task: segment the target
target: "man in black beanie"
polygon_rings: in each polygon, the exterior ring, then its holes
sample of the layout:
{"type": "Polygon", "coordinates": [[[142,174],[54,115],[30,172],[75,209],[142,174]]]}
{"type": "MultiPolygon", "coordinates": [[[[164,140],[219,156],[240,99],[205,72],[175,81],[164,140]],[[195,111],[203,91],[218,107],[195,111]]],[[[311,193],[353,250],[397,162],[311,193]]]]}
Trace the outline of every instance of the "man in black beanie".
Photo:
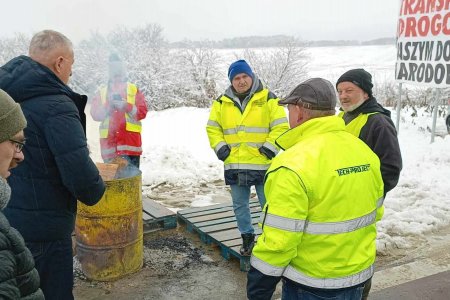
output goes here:
{"type": "MultiPolygon", "coordinates": [[[[358,137],[363,141],[376,153],[380,160],[380,165],[384,186],[384,196],[397,185],[402,167],[402,159],[396,130],[390,116],[390,111],[382,107],[377,101],[372,93],[372,75],[363,69],[359,68],[350,70],[344,73],[337,81],[336,86],[342,110],[339,114],[345,121],[347,131],[358,137]]],[[[367,299],[371,285],[370,279],[365,287],[362,299],[367,299]]],[[[384,208],[381,201],[377,214],[377,219],[380,219],[384,212],[384,208]]]]}

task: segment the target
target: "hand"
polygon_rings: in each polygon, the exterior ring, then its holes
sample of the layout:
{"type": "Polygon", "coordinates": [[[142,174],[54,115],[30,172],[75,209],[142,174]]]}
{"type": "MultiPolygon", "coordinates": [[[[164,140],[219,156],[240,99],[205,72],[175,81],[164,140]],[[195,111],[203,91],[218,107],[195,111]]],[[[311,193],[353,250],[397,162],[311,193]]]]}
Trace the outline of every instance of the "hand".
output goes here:
{"type": "Polygon", "coordinates": [[[112,100],[111,102],[111,106],[113,109],[120,110],[124,110],[126,107],[127,103],[125,101],[121,100],[112,100]]]}
{"type": "Polygon", "coordinates": [[[226,159],[230,154],[231,150],[229,146],[228,145],[224,145],[219,149],[217,153],[217,157],[222,161],[225,161],[226,159]]]}
{"type": "Polygon", "coordinates": [[[273,159],[271,158],[275,157],[275,153],[266,147],[265,146],[261,146],[259,149],[259,152],[265,156],[269,159],[273,159]]]}

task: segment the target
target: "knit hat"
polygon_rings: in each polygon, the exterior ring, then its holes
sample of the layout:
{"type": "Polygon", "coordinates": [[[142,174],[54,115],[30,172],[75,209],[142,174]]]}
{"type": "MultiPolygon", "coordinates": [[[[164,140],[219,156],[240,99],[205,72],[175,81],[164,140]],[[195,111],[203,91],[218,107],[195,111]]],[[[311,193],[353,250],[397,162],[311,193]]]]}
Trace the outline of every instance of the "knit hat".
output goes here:
{"type": "Polygon", "coordinates": [[[126,73],[125,69],[125,65],[117,53],[111,53],[109,57],[109,74],[110,78],[118,76],[125,77],[125,73],[126,73]]]}
{"type": "Polygon", "coordinates": [[[301,105],[307,109],[316,110],[334,110],[336,105],[336,94],[333,85],[329,81],[322,78],[311,78],[301,83],[296,87],[291,92],[287,97],[279,101],[280,105],[290,104],[294,104],[301,105]]]}
{"type": "Polygon", "coordinates": [[[19,104],[14,101],[6,92],[0,89],[0,143],[1,143],[11,138],[19,132],[25,128],[27,123],[23,113],[19,104]]]}
{"type": "Polygon", "coordinates": [[[357,69],[353,69],[346,72],[338,79],[336,84],[336,88],[339,83],[348,81],[356,85],[369,95],[369,97],[372,97],[372,87],[373,87],[371,74],[361,68],[357,69]]]}
{"type": "Polygon", "coordinates": [[[228,76],[230,81],[231,82],[236,75],[242,73],[244,73],[248,75],[253,78],[253,72],[251,68],[245,60],[238,60],[230,65],[228,72],[228,76]]]}

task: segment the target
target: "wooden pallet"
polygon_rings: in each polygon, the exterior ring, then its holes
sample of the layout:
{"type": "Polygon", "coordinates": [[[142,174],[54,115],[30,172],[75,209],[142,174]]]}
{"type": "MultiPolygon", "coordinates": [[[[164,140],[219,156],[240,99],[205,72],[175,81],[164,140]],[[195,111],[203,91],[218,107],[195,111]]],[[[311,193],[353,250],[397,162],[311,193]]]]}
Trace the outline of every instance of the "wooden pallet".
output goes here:
{"type": "MultiPolygon", "coordinates": [[[[178,211],[177,216],[180,223],[186,224],[186,229],[190,232],[199,234],[200,238],[204,243],[218,245],[222,256],[227,260],[233,257],[239,259],[240,263],[240,269],[247,272],[250,268],[249,257],[239,255],[239,250],[242,243],[241,235],[237,227],[236,219],[233,210],[232,203],[227,203],[201,207],[191,208],[178,211]]],[[[250,208],[252,219],[252,223],[255,229],[255,235],[261,234],[261,229],[257,226],[260,217],[261,209],[257,199],[250,200],[250,208]]]]}
{"type": "Polygon", "coordinates": [[[167,229],[176,228],[177,222],[176,213],[170,210],[164,206],[154,201],[147,198],[142,198],[143,208],[143,230],[144,234],[157,230],[162,229],[167,229]]]}

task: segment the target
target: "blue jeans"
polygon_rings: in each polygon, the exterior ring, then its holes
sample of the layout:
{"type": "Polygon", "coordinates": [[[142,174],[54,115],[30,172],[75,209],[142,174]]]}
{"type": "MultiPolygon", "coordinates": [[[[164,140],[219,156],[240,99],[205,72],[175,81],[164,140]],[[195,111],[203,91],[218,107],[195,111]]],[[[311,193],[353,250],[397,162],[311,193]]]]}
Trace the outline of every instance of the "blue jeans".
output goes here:
{"type": "MultiPolygon", "coordinates": [[[[236,217],[238,228],[241,234],[250,233],[254,233],[254,229],[252,225],[252,221],[249,207],[250,191],[251,186],[230,185],[231,189],[231,193],[233,204],[233,209],[236,217]]],[[[260,184],[255,186],[256,192],[258,197],[261,208],[265,205],[264,184],[260,184]]]]}
{"type": "Polygon", "coordinates": [[[66,239],[46,242],[27,242],[26,244],[33,256],[35,261],[35,265],[40,277],[41,288],[47,300],[58,299],[70,300],[74,298],[72,293],[73,285],[73,269],[72,246],[72,241],[70,237],[66,239]]]}
{"type": "Polygon", "coordinates": [[[360,284],[356,286],[342,289],[321,289],[304,286],[296,283],[289,280],[283,279],[282,296],[282,300],[359,300],[361,299],[364,287],[364,283],[360,284]]]}

